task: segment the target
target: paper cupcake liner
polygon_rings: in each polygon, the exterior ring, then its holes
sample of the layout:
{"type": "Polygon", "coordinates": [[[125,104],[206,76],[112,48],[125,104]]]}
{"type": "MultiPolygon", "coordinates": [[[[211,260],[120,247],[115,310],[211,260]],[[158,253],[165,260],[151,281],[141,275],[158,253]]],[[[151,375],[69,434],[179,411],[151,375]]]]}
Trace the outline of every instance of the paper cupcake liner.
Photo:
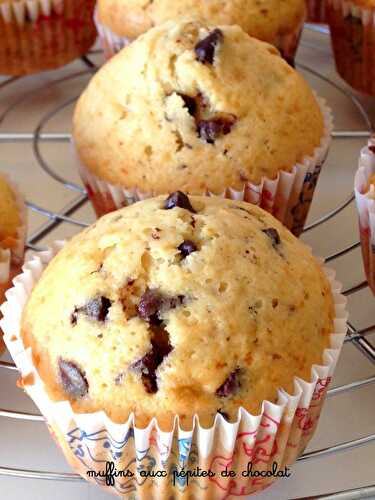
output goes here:
{"type": "Polygon", "coordinates": [[[375,295],[375,191],[372,187],[369,191],[368,186],[370,178],[375,172],[375,135],[368,141],[368,145],[361,150],[359,161],[359,167],[355,176],[355,183],[354,187],[355,191],[356,204],[359,218],[359,227],[364,268],[368,284],[375,295]]]}
{"type": "Polygon", "coordinates": [[[307,22],[320,23],[326,23],[327,21],[325,0],[306,0],[307,10],[307,22]]]}
{"type": "Polygon", "coordinates": [[[64,242],[56,242],[49,250],[33,255],[23,267],[23,273],[14,280],[14,286],[7,294],[7,302],[0,308],[4,316],[0,324],[5,333],[5,342],[21,375],[21,384],[43,414],[52,433],[72,467],[83,477],[122,497],[134,500],[156,498],[224,498],[249,495],[263,489],[274,481],[276,477],[260,477],[261,472],[272,471],[276,462],[276,471],[283,470],[294,462],[306,447],[316,427],[328,386],[331,380],[346,333],[346,299],[341,294],[341,285],[334,280],[334,271],[324,268],[332,289],[335,308],[334,330],[330,336],[330,347],[324,351],[321,365],[312,365],[310,382],[295,377],[293,395],[279,389],[277,403],[264,401],[259,415],[252,415],[240,407],[236,423],[229,423],[218,413],[211,428],[204,428],[200,425],[199,418],[194,416],[193,430],[183,431],[176,416],[173,429],[169,432],[162,432],[154,418],[144,430],[135,426],[133,414],[124,424],[117,424],[111,421],[104,412],[76,414],[68,401],[57,402],[50,399],[33,362],[31,349],[24,346],[20,330],[22,311],[35,284],[50,261],[63,246],[64,242]],[[211,471],[211,477],[181,477],[181,470],[197,471],[197,467],[207,472],[211,471]],[[113,462],[116,471],[124,471],[111,480],[111,474],[106,474],[108,462],[113,462]],[[225,477],[224,469],[235,471],[236,477],[225,477]],[[252,477],[244,477],[251,464],[252,477]],[[134,476],[124,477],[129,470],[134,476]],[[164,470],[165,477],[160,477],[164,470]]]}
{"type": "MultiPolygon", "coordinates": [[[[105,57],[108,60],[125,47],[131,43],[134,39],[127,37],[117,35],[108,27],[99,20],[98,10],[96,7],[94,15],[94,20],[105,57]]],[[[279,35],[274,45],[276,45],[284,59],[291,64],[294,65],[294,60],[298,47],[303,28],[304,20],[296,27],[295,31],[283,35],[279,35]]]]}
{"type": "MultiPolygon", "coordinates": [[[[5,299],[5,293],[11,285],[12,278],[21,272],[23,262],[27,227],[27,215],[26,206],[23,197],[19,191],[17,186],[13,183],[7,175],[0,173],[1,177],[5,178],[7,183],[11,188],[16,198],[20,219],[20,224],[17,230],[17,237],[12,244],[10,248],[2,248],[0,245],[0,305],[5,299]]],[[[4,344],[2,340],[2,332],[0,327],[0,355],[4,349],[4,344]]]]}
{"type": "Polygon", "coordinates": [[[337,71],[344,80],[354,88],[360,91],[371,95],[375,95],[375,8],[362,8],[352,2],[345,0],[327,0],[326,6],[328,22],[330,26],[331,36],[337,71]]]}
{"type": "Polygon", "coordinates": [[[96,31],[92,16],[96,0],[84,0],[80,2],[73,0],[19,0],[0,3],[0,35],[1,39],[0,52],[0,74],[13,75],[22,75],[55,68],[64,65],[86,52],[94,43],[96,36],[96,31]]]}
{"type": "MultiPolygon", "coordinates": [[[[264,177],[259,185],[246,182],[240,191],[229,187],[221,193],[213,193],[208,191],[204,194],[211,196],[215,195],[236,200],[243,200],[259,206],[272,214],[297,236],[301,234],[309,211],[320,172],[328,153],[333,125],[332,112],[323,99],[317,97],[324,119],[324,133],[320,145],[316,148],[311,156],[306,157],[292,168],[290,172],[281,171],[274,180],[264,177]]],[[[162,193],[144,192],[137,188],[128,189],[118,185],[114,185],[99,178],[90,172],[82,163],[75,152],[73,143],[73,151],[82,180],[98,217],[141,200],[162,193]]]]}

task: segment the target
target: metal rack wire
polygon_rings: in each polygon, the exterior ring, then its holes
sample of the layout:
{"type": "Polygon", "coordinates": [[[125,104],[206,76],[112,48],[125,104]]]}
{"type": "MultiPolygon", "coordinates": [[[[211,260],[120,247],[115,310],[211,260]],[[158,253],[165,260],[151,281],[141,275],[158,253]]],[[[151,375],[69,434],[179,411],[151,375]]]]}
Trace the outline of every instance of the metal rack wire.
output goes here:
{"type": "MultiPolygon", "coordinates": [[[[70,134],[64,133],[49,133],[44,131],[48,122],[64,109],[75,101],[78,95],[70,98],[43,117],[33,131],[29,133],[16,133],[0,132],[0,143],[32,143],[35,157],[41,168],[56,181],[78,195],[60,212],[54,212],[31,201],[26,202],[29,209],[45,217],[47,221],[31,234],[27,242],[27,248],[34,250],[40,250],[38,243],[55,228],[63,223],[73,225],[80,228],[88,225],[73,216],[88,200],[85,190],[80,186],[61,177],[45,159],[41,151],[41,144],[47,142],[70,142],[70,134]]],[[[365,109],[354,95],[329,79],[303,64],[298,64],[299,68],[332,86],[352,102],[361,117],[364,126],[363,130],[335,130],[332,134],[332,139],[359,138],[367,138],[372,132],[371,121],[365,109]]],[[[81,477],[72,473],[58,473],[41,470],[32,470],[0,466],[0,476],[63,481],[84,481],[81,477]]],[[[375,323],[358,330],[352,323],[348,322],[348,330],[345,342],[350,343],[354,346],[375,365],[375,348],[366,336],[375,331],[375,323]]],[[[356,439],[306,453],[298,459],[304,461],[355,448],[375,441],[375,433],[356,439]]],[[[333,498],[337,499],[358,498],[375,498],[375,485],[313,498],[333,498]]],[[[354,201],[354,193],[348,193],[344,200],[337,207],[306,227],[305,232],[324,224],[338,214],[354,201]]],[[[363,379],[330,389],[327,394],[330,398],[348,391],[352,391],[375,383],[375,370],[374,375],[363,379]]],[[[90,58],[93,52],[81,59],[86,69],[71,74],[48,85],[53,86],[94,72],[97,68],[90,58]]],[[[41,415],[13,411],[9,409],[0,409],[0,418],[6,418],[27,421],[45,421],[41,415]]],[[[360,243],[356,242],[324,258],[327,263],[338,259],[359,247],[360,243]]],[[[352,295],[367,287],[367,282],[362,282],[342,292],[347,296],[352,295]]],[[[9,113],[20,101],[12,103],[0,117],[0,126],[9,113]]],[[[0,369],[16,371],[15,365],[11,363],[0,361],[0,369]]],[[[0,91],[18,80],[11,78],[0,84],[0,91]]],[[[318,30],[327,33],[326,29],[319,27],[308,26],[308,28],[318,30]]]]}

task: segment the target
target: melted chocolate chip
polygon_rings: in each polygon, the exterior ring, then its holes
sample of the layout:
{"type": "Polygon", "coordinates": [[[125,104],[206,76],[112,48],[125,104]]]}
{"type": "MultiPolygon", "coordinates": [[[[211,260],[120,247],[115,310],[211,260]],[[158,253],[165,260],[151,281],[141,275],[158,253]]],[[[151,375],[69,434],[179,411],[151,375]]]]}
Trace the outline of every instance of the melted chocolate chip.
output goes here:
{"type": "Polygon", "coordinates": [[[214,60],[215,50],[216,46],[224,39],[223,34],[220,29],[216,29],[211,32],[208,36],[199,42],[195,47],[195,51],[196,57],[198,61],[204,64],[212,64],[214,60]]]}
{"type": "Polygon", "coordinates": [[[158,314],[162,306],[163,302],[163,298],[161,294],[156,290],[148,289],[142,296],[139,303],[137,308],[138,314],[144,320],[156,325],[160,324],[160,319],[158,318],[158,314]]]}
{"type": "Polygon", "coordinates": [[[131,369],[135,370],[140,372],[143,384],[145,388],[147,393],[153,393],[157,392],[156,370],[162,360],[156,351],[152,348],[145,356],[131,365],[131,369]]]}
{"type": "Polygon", "coordinates": [[[144,357],[132,364],[130,368],[141,373],[141,379],[146,391],[151,394],[157,392],[158,388],[156,370],[173,348],[169,343],[169,335],[167,331],[162,328],[158,328],[153,331],[154,335],[151,341],[152,348],[144,357]]]}
{"type": "Polygon", "coordinates": [[[64,392],[70,396],[77,399],[82,398],[86,396],[88,392],[88,383],[84,372],[73,362],[67,361],[61,358],[60,358],[58,362],[60,379],[64,392]]]}
{"type": "Polygon", "coordinates": [[[181,254],[183,259],[185,258],[192,253],[198,250],[195,244],[195,243],[189,240],[185,240],[184,242],[179,245],[178,250],[179,250],[181,254]]]}
{"type": "Polygon", "coordinates": [[[185,209],[191,212],[192,213],[196,213],[196,212],[193,208],[187,195],[180,191],[177,191],[169,195],[164,204],[164,208],[167,209],[171,209],[177,207],[185,209]]]}
{"type": "Polygon", "coordinates": [[[90,318],[99,321],[104,322],[107,317],[109,309],[112,303],[109,299],[103,296],[101,296],[90,300],[83,309],[86,315],[90,318]]]}
{"type": "Polygon", "coordinates": [[[209,120],[202,120],[198,122],[197,127],[198,136],[206,142],[210,144],[214,144],[216,139],[223,135],[226,135],[230,133],[231,129],[237,119],[233,115],[229,115],[225,118],[223,117],[213,118],[209,120]]]}
{"type": "Polygon", "coordinates": [[[162,323],[161,313],[175,308],[183,303],[185,297],[182,295],[175,297],[169,297],[163,296],[157,289],[148,289],[142,296],[138,305],[137,310],[140,317],[151,324],[151,325],[158,326],[162,323]]]}
{"type": "Polygon", "coordinates": [[[188,111],[191,116],[195,116],[195,114],[197,110],[197,103],[195,99],[195,98],[189,96],[184,94],[177,94],[183,99],[184,103],[184,104],[188,111]]]}
{"type": "Polygon", "coordinates": [[[262,230],[270,239],[272,243],[272,245],[275,249],[281,242],[281,240],[279,234],[277,230],[273,228],[268,228],[263,230],[262,230]]]}
{"type": "Polygon", "coordinates": [[[227,397],[231,395],[237,391],[240,386],[239,379],[239,377],[240,369],[238,368],[232,372],[227,378],[224,382],[216,391],[216,395],[219,397],[227,397]]]}

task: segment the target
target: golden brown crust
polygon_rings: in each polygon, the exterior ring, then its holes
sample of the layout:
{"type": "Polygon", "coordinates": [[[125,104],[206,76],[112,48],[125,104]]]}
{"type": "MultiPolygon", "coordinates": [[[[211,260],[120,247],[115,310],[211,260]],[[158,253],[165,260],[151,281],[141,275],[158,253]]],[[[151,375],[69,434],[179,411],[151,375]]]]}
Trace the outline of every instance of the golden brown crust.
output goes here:
{"type": "Polygon", "coordinates": [[[118,54],[95,75],[79,100],[74,114],[74,138],[82,163],[96,176],[113,184],[159,194],[178,189],[198,194],[210,191],[220,193],[227,187],[241,189],[246,180],[258,184],[264,176],[273,179],[282,170],[289,171],[320,144],[324,131],[323,117],[313,93],[301,76],[279,57],[276,49],[247,35],[238,27],[221,27],[223,41],[218,46],[213,64],[203,64],[196,60],[194,48],[212,29],[197,22],[184,22],[177,24],[171,22],[151,30],[118,54]],[[229,132],[218,137],[212,145],[199,136],[197,116],[192,116],[183,98],[188,95],[208,117],[224,116],[234,120],[229,132]]]}
{"type": "Polygon", "coordinates": [[[196,214],[181,208],[164,209],[166,196],[141,202],[103,217],[95,225],[73,238],[50,264],[35,287],[23,313],[22,336],[26,347],[31,346],[36,367],[53,399],[69,399],[77,413],[104,410],[115,422],[124,422],[133,411],[139,425],[144,425],[155,415],[163,426],[169,426],[175,413],[180,415],[183,426],[189,426],[193,413],[198,413],[204,425],[209,425],[219,408],[233,420],[240,406],[257,413],[264,398],[275,402],[279,386],[292,392],[294,376],[310,379],[312,364],[322,362],[322,352],[328,345],[333,326],[333,301],[328,282],[319,265],[305,245],[294,237],[270,215],[254,205],[217,198],[189,197],[196,214]],[[149,364],[140,362],[154,350],[160,353],[161,339],[166,346],[166,335],[171,349],[158,360],[155,375],[156,391],[148,391],[142,373],[150,375],[149,364]],[[72,395],[62,383],[61,360],[66,373],[71,362],[82,371],[75,372],[76,394],[72,395]],[[144,298],[147,290],[152,290],[164,299],[148,317],[144,298]],[[88,305],[93,298],[100,299],[105,311],[88,313],[88,305]],[[182,254],[181,243],[190,240],[197,248],[186,256],[182,254]],[[234,378],[234,391],[220,390],[230,377],[234,378]]]}

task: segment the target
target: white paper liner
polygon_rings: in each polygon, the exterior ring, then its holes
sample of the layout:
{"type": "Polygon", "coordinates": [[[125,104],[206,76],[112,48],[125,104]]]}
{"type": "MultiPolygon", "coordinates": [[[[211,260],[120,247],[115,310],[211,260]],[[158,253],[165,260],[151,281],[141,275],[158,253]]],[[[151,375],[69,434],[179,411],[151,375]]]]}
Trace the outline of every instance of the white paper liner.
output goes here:
{"type": "Polygon", "coordinates": [[[355,176],[354,186],[356,203],[359,219],[359,227],[361,239],[362,253],[366,276],[370,287],[375,295],[375,194],[373,186],[368,190],[368,185],[370,178],[375,172],[375,138],[374,136],[368,141],[368,145],[360,151],[359,166],[355,176]],[[374,147],[374,152],[369,149],[369,147],[374,147]]]}
{"type": "MultiPolygon", "coordinates": [[[[304,158],[302,162],[296,164],[289,172],[282,170],[274,180],[264,177],[259,185],[246,183],[241,191],[229,188],[220,193],[216,192],[216,196],[246,201],[259,206],[272,214],[296,235],[301,234],[306,220],[320,172],[328,153],[333,127],[333,120],[332,113],[325,100],[316,96],[324,118],[324,134],[320,144],[314,151],[312,155],[304,158]]],[[[99,216],[161,193],[149,192],[144,192],[136,188],[127,189],[123,187],[114,185],[98,178],[85,167],[74,152],[74,143],[73,151],[82,180],[86,187],[97,214],[99,216]]],[[[214,196],[215,193],[207,192],[207,196],[214,196]]]]}
{"type": "Polygon", "coordinates": [[[49,16],[54,12],[57,14],[61,15],[64,9],[64,0],[20,0],[16,1],[0,3],[0,15],[6,23],[16,22],[18,26],[23,26],[27,21],[36,22],[40,16],[49,16]]]}
{"type": "Polygon", "coordinates": [[[14,279],[14,287],[7,292],[7,302],[0,308],[4,316],[0,323],[5,333],[4,339],[24,382],[24,388],[43,414],[52,432],[71,465],[86,479],[88,470],[104,473],[107,461],[113,461],[117,470],[132,470],[135,478],[116,477],[113,485],[105,485],[105,478],[90,479],[115,494],[132,499],[167,498],[224,498],[247,495],[263,489],[276,478],[242,478],[240,471],[245,471],[250,460],[253,465],[253,470],[262,471],[272,470],[272,462],[277,462],[279,470],[293,463],[308,443],[317,424],[328,385],[332,377],[346,333],[346,299],[341,294],[341,286],[334,278],[334,271],[324,268],[332,289],[335,307],[334,330],[330,336],[330,347],[323,352],[323,365],[312,365],[310,383],[295,377],[293,395],[279,389],[277,405],[264,400],[260,415],[252,415],[242,408],[238,411],[238,420],[234,423],[229,423],[218,413],[212,428],[206,429],[202,428],[196,415],[192,431],[182,431],[177,416],[172,432],[161,432],[154,418],[145,430],[135,427],[133,415],[123,424],[115,424],[102,412],[87,414],[76,414],[68,401],[54,402],[49,398],[32,360],[31,348],[25,349],[20,330],[22,311],[35,284],[52,258],[63,246],[65,242],[56,242],[46,251],[33,255],[23,267],[23,273],[14,279]],[[197,467],[215,472],[215,477],[190,480],[188,488],[185,479],[179,478],[173,488],[171,477],[174,471],[185,467],[193,470],[197,467]],[[140,470],[159,469],[169,471],[167,478],[144,479],[140,474],[140,470]],[[225,468],[239,472],[236,478],[225,478],[220,475],[225,468]]]}
{"type": "MultiPolygon", "coordinates": [[[[109,59],[125,47],[135,40],[124,36],[120,36],[115,33],[108,27],[99,20],[98,12],[98,8],[96,7],[94,15],[94,20],[99,36],[99,37],[106,59],[109,59]]],[[[286,60],[290,62],[293,61],[298,47],[304,24],[304,19],[294,32],[281,35],[275,41],[274,45],[276,45],[286,60]]]]}

